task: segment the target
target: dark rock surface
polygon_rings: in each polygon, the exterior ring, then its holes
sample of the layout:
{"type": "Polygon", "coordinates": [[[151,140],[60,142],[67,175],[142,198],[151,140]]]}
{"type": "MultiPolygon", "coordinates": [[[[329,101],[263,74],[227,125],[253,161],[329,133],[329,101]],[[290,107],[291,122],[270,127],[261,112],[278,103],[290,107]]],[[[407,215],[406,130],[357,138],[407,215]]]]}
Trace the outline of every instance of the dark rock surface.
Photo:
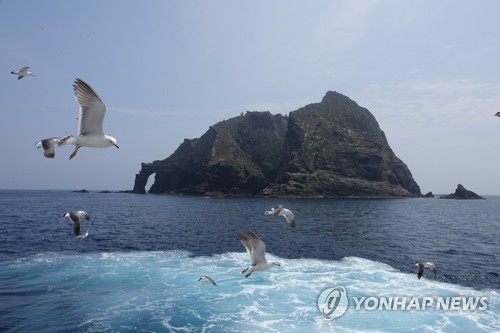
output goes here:
{"type": "Polygon", "coordinates": [[[434,195],[431,191],[429,192],[423,196],[426,198],[434,198],[434,195]]]}
{"type": "Polygon", "coordinates": [[[471,191],[467,190],[463,185],[459,184],[458,183],[457,188],[453,194],[442,196],[439,198],[446,199],[484,199],[484,198],[471,191]]]}
{"type": "Polygon", "coordinates": [[[268,112],[250,112],[213,125],[198,139],[186,139],[172,155],[161,161],[142,163],[140,172],[136,176],[133,193],[144,193],[148,178],[155,173],[155,180],[149,192],[216,196],[225,195],[295,197],[398,197],[421,196],[420,190],[407,167],[392,151],[383,132],[372,114],[347,97],[335,92],[328,92],[320,103],[311,104],[290,113],[289,117],[281,115],[272,115],[268,112]]]}

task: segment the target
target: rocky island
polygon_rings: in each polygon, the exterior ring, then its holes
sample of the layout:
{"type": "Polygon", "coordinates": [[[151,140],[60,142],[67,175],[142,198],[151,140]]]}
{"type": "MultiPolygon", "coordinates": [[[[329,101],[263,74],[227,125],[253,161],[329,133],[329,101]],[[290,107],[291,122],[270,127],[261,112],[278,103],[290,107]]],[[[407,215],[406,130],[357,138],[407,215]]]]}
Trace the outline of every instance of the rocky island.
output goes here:
{"type": "Polygon", "coordinates": [[[155,173],[154,183],[149,190],[150,193],[159,193],[217,196],[302,197],[410,197],[421,196],[420,189],[408,168],[393,152],[375,118],[370,112],[342,94],[329,91],[320,102],[310,104],[290,113],[286,116],[257,111],[251,112],[218,123],[212,126],[199,138],[184,140],[173,154],[163,160],[150,163],[142,163],[140,172],[136,175],[133,193],[146,193],[145,187],[149,177],[155,173]]]}

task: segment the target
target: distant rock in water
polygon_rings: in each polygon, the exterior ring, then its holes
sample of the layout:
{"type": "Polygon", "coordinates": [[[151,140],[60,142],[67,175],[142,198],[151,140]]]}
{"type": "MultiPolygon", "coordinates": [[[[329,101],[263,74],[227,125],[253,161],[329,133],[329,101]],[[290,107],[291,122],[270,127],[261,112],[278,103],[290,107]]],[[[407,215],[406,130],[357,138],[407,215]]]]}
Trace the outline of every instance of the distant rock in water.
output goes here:
{"type": "Polygon", "coordinates": [[[82,190],[75,190],[71,192],[78,193],[89,193],[89,191],[85,189],[80,189],[82,190]]]}
{"type": "Polygon", "coordinates": [[[434,195],[431,191],[429,192],[423,196],[426,198],[434,198],[434,195]]]}
{"type": "Polygon", "coordinates": [[[173,154],[164,160],[150,163],[142,163],[140,172],[136,176],[133,193],[144,193],[149,176],[155,173],[155,180],[149,192],[217,196],[223,195],[240,196],[307,197],[402,197],[421,196],[420,190],[406,165],[394,154],[376,120],[368,110],[359,106],[349,98],[336,92],[328,92],[320,103],[311,104],[292,112],[287,116],[273,115],[269,112],[250,112],[215,124],[199,138],[185,140],[173,154]]]}
{"type": "Polygon", "coordinates": [[[484,199],[484,198],[471,191],[467,190],[465,187],[458,183],[457,188],[453,194],[446,195],[441,197],[443,199],[484,199]]]}

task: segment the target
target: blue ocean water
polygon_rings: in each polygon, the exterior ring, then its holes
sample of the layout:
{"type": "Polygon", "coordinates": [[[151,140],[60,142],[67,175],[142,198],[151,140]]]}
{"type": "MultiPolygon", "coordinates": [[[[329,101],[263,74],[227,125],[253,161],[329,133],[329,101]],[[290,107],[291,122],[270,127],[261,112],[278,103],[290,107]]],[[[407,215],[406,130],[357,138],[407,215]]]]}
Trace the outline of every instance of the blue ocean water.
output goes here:
{"type": "Polygon", "coordinates": [[[298,199],[208,198],[180,196],[140,195],[94,192],[87,194],[64,191],[2,191],[0,197],[0,332],[189,332],[327,332],[331,331],[350,332],[488,332],[500,330],[500,245],[500,197],[490,196],[487,200],[465,201],[415,198],[383,200],[298,199]],[[412,309],[383,310],[356,309],[354,297],[481,297],[487,301],[487,308],[474,310],[412,309]],[[251,229],[266,242],[268,258],[282,264],[265,272],[256,272],[246,279],[240,272],[250,264],[248,256],[235,234],[251,229]],[[344,286],[350,299],[346,314],[332,320],[323,319],[318,306],[318,297],[326,288],[344,286]],[[72,209],[87,209],[94,222],[87,239],[73,237],[70,221],[61,214],[72,209]],[[295,212],[298,230],[292,230],[284,220],[265,216],[264,211],[280,202],[295,212]],[[427,270],[421,280],[417,279],[414,263],[419,260],[433,261],[439,269],[437,275],[427,270]],[[217,281],[217,287],[197,278],[207,273],[217,281]]]}

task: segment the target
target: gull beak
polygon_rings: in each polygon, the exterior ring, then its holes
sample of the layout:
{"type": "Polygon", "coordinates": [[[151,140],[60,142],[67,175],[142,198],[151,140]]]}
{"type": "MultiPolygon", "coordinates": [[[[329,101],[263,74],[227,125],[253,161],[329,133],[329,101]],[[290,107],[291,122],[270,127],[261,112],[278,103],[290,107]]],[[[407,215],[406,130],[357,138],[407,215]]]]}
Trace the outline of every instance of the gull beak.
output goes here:
{"type": "Polygon", "coordinates": [[[119,149],[119,148],[118,144],[114,144],[115,147],[119,149]]]}

